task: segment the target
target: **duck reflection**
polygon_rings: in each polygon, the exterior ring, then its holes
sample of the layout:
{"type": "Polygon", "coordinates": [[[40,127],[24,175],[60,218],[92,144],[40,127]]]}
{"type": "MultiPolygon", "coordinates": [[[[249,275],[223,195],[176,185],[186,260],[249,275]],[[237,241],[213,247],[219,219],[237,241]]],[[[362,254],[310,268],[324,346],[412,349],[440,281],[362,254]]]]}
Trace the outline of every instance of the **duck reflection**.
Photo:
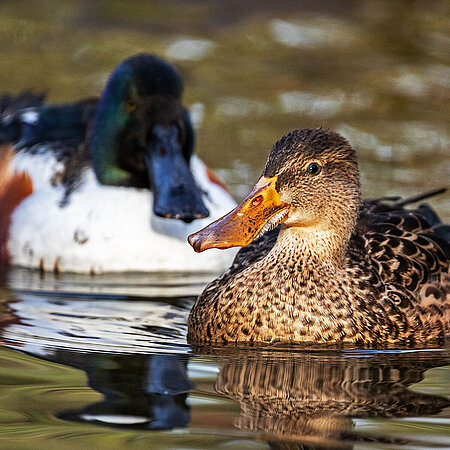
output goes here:
{"type": "Polygon", "coordinates": [[[61,363],[73,366],[84,370],[87,374],[89,385],[105,397],[102,401],[89,405],[82,410],[62,412],[57,417],[67,420],[87,422],[123,428],[160,430],[187,426],[190,421],[190,410],[186,403],[187,394],[193,387],[187,376],[187,357],[183,355],[158,354],[152,355],[113,355],[101,353],[91,354],[78,354],[58,351],[52,359],[61,363]]]}
{"type": "MultiPolygon", "coordinates": [[[[313,448],[352,447],[356,441],[365,441],[365,437],[357,433],[354,418],[367,418],[414,417],[437,414],[450,405],[449,399],[412,391],[409,387],[423,380],[427,369],[450,363],[446,352],[413,351],[409,352],[314,352],[254,350],[222,350],[208,351],[209,355],[218,359],[220,370],[216,380],[212,382],[217,393],[239,402],[240,412],[234,419],[234,426],[241,430],[264,435],[270,444],[276,448],[313,448]]],[[[60,413],[59,418],[133,429],[169,429],[188,426],[192,418],[186,399],[194,384],[187,377],[188,356],[179,354],[130,355],[90,354],[83,355],[57,351],[53,360],[85,370],[92,388],[103,394],[104,399],[81,410],[60,413]]],[[[192,424],[197,428],[207,427],[208,414],[203,412],[199,423],[192,424]]],[[[400,444],[404,441],[376,438],[377,443],[400,444]]]]}
{"type": "MultiPolygon", "coordinates": [[[[183,312],[177,304],[167,305],[161,302],[153,304],[135,301],[107,301],[112,310],[103,318],[97,314],[106,300],[92,302],[79,300],[73,301],[62,298],[13,293],[0,285],[0,345],[23,351],[36,357],[83,370],[86,374],[90,387],[103,395],[103,399],[80,410],[61,412],[58,417],[68,420],[102,424],[114,427],[146,429],[168,429],[187,426],[190,422],[190,410],[186,402],[188,392],[194,387],[187,377],[187,355],[178,353],[159,353],[145,354],[133,353],[117,354],[99,350],[121,345],[129,352],[143,327],[142,317],[152,317],[144,323],[153,331],[146,333],[150,337],[159,333],[162,341],[164,331],[177,331],[172,323],[183,319],[183,312]],[[112,321],[118,322],[120,326],[111,328],[112,321]],[[65,350],[62,346],[68,349],[71,338],[73,350],[65,350]],[[121,315],[128,311],[131,317],[121,315]],[[93,347],[98,351],[90,351],[93,347]]],[[[173,341],[178,341],[169,334],[173,341]]]]}
{"type": "Polygon", "coordinates": [[[448,356],[430,356],[427,352],[358,354],[353,352],[329,354],[323,352],[311,353],[257,352],[233,357],[224,357],[216,385],[217,392],[240,402],[241,414],[234,423],[241,430],[265,432],[268,436],[282,438],[291,442],[299,441],[327,448],[335,441],[362,439],[354,434],[354,418],[370,418],[420,416],[437,414],[450,405],[450,401],[441,397],[417,393],[407,388],[423,380],[426,369],[449,364],[448,356]]]}

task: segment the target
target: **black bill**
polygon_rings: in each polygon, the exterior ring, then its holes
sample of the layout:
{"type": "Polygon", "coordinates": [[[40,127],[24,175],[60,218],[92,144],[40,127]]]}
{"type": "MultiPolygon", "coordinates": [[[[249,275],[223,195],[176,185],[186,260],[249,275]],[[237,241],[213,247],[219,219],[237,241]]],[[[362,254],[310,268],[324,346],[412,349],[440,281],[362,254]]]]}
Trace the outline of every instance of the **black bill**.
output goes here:
{"type": "Polygon", "coordinates": [[[162,217],[178,219],[188,223],[196,219],[207,217],[209,213],[202,199],[202,193],[195,181],[182,152],[178,137],[178,129],[174,126],[167,128],[158,125],[153,128],[152,133],[145,157],[150,183],[154,198],[153,209],[155,214],[162,217]]]}

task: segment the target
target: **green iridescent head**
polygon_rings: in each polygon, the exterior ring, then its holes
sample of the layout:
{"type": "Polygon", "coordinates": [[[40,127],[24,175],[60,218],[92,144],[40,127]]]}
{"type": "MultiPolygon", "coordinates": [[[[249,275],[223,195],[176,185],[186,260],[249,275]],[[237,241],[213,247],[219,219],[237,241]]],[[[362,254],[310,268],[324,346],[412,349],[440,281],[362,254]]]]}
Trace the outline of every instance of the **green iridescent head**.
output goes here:
{"type": "Polygon", "coordinates": [[[100,183],[107,185],[149,188],[153,193],[153,212],[160,216],[179,219],[189,222],[197,218],[205,217],[209,214],[202,200],[202,196],[189,169],[189,162],[194,146],[194,134],[188,111],[182,104],[183,83],[179,74],[172,66],[162,59],[150,54],[140,54],[124,60],[114,71],[108,81],[102,96],[92,125],[89,145],[95,173],[100,183]]]}

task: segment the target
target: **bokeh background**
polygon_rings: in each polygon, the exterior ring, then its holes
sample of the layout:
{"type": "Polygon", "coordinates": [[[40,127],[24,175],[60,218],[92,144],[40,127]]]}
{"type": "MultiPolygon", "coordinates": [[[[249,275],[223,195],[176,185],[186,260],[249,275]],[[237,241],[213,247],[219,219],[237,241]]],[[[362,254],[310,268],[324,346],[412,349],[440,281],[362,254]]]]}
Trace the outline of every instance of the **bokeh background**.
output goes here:
{"type": "MultiPolygon", "coordinates": [[[[229,184],[236,199],[243,198],[259,176],[272,144],[285,133],[296,128],[323,126],[342,132],[359,151],[364,196],[409,195],[448,184],[450,165],[449,101],[450,97],[450,3],[446,1],[339,0],[334,1],[252,0],[164,0],[156,1],[60,0],[56,1],[3,0],[0,5],[0,92],[47,91],[50,101],[63,102],[100,94],[108,75],[122,59],[139,52],[152,52],[166,58],[178,68],[185,80],[185,102],[192,110],[198,131],[197,152],[229,184]]],[[[444,219],[450,219],[450,199],[448,194],[432,200],[444,219]]]]}

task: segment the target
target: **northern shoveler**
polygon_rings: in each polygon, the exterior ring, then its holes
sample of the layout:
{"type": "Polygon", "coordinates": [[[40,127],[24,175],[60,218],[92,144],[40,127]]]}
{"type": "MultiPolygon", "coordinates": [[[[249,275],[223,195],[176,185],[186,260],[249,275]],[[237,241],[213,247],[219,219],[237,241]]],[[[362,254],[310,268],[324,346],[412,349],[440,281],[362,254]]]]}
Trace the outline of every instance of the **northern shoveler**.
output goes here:
{"type": "Polygon", "coordinates": [[[403,208],[408,201],[381,199],[361,201],[359,173],[356,152],[342,136],[334,132],[321,129],[305,129],[291,132],[276,143],[270,154],[262,176],[248,197],[231,212],[189,238],[191,244],[197,252],[212,248],[243,246],[229,270],[208,285],[193,306],[188,323],[188,339],[190,343],[251,341],[332,342],[371,343],[418,342],[450,334],[449,263],[449,227],[441,224],[431,208],[423,204],[416,211],[403,208]]]}
{"type": "Polygon", "coordinates": [[[4,111],[0,124],[0,140],[15,144],[14,148],[3,147],[0,169],[0,253],[3,260],[15,265],[46,270],[94,273],[112,271],[221,271],[229,265],[233,255],[217,253],[205,258],[193,257],[185,238],[209,218],[218,218],[236,204],[225,186],[194,153],[194,132],[189,113],[182,103],[183,82],[180,76],[171,65],[154,55],[140,54],[124,60],[113,72],[99,101],[91,99],[72,104],[58,105],[41,104],[42,98],[29,96],[31,108],[22,109],[27,102],[26,94],[16,101],[3,97],[0,106],[4,111]]]}

